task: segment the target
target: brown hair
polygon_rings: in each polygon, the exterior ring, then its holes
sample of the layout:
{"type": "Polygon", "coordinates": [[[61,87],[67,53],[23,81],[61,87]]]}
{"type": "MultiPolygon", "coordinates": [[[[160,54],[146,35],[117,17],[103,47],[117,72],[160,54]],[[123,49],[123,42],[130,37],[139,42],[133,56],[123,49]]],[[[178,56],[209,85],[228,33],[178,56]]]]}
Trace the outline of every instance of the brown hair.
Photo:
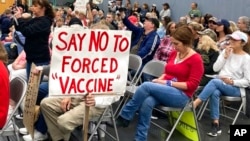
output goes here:
{"type": "Polygon", "coordinates": [[[172,37],[181,42],[182,42],[182,44],[187,46],[191,46],[193,45],[194,37],[192,31],[188,26],[184,25],[185,26],[182,26],[178,28],[176,28],[176,30],[172,33],[171,34],[172,37]]]}
{"type": "Polygon", "coordinates": [[[34,5],[40,5],[42,8],[45,7],[45,16],[48,16],[52,21],[54,19],[55,15],[53,8],[49,2],[48,0],[33,0],[32,3],[34,5]]]}
{"type": "Polygon", "coordinates": [[[8,63],[8,55],[6,50],[3,44],[3,43],[0,42],[0,61],[1,61],[5,64],[7,65],[8,63]]]}

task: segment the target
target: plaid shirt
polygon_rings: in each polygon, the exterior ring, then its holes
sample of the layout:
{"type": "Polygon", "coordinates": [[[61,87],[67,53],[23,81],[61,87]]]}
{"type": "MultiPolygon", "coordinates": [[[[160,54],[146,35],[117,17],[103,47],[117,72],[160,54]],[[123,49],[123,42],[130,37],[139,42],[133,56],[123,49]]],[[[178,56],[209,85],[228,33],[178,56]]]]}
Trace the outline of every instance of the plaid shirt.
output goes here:
{"type": "Polygon", "coordinates": [[[166,36],[164,37],[163,37],[157,50],[156,51],[155,56],[154,54],[154,59],[166,62],[167,61],[170,54],[174,49],[170,40],[170,36],[166,36]]]}

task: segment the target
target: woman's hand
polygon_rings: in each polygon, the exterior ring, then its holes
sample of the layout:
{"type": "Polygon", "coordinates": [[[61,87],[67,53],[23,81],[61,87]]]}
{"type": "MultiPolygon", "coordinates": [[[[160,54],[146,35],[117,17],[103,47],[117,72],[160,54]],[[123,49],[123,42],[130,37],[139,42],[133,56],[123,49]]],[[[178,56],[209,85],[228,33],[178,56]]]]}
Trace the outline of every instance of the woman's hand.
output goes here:
{"type": "Polygon", "coordinates": [[[32,73],[36,75],[38,75],[40,72],[41,70],[42,72],[43,68],[42,66],[37,66],[33,71],[32,69],[32,73]]]}
{"type": "Polygon", "coordinates": [[[227,45],[225,49],[225,51],[224,58],[227,59],[230,55],[232,51],[231,45],[227,45]]]}
{"type": "Polygon", "coordinates": [[[158,79],[153,79],[152,81],[153,83],[166,84],[166,80],[158,79]]]}
{"type": "Polygon", "coordinates": [[[17,18],[17,19],[22,17],[22,15],[21,10],[17,7],[16,6],[14,13],[15,11],[14,17],[17,18]]]}
{"type": "Polygon", "coordinates": [[[220,78],[225,84],[232,85],[234,84],[233,79],[229,77],[223,77],[221,78],[220,78]]]}

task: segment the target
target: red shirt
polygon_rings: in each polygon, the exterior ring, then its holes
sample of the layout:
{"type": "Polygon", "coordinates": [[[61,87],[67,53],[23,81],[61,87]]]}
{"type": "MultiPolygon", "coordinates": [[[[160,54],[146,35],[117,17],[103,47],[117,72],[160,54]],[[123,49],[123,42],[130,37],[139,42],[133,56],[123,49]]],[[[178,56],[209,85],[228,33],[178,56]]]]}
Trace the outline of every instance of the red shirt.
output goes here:
{"type": "Polygon", "coordinates": [[[184,92],[188,95],[187,96],[191,98],[193,94],[199,85],[201,79],[204,72],[204,69],[202,59],[200,55],[198,53],[194,54],[188,58],[187,58],[181,62],[177,63],[175,63],[176,55],[177,57],[177,52],[175,51],[173,51],[170,56],[168,60],[167,64],[165,68],[165,79],[168,80],[172,80],[174,77],[177,81],[178,82],[186,82],[187,86],[187,90],[182,91],[184,92]]]}
{"type": "Polygon", "coordinates": [[[6,67],[2,61],[0,61],[0,75],[1,73],[0,78],[0,129],[3,128],[4,125],[6,121],[8,113],[9,103],[9,94],[10,90],[9,85],[9,75],[8,71],[6,67]]]}

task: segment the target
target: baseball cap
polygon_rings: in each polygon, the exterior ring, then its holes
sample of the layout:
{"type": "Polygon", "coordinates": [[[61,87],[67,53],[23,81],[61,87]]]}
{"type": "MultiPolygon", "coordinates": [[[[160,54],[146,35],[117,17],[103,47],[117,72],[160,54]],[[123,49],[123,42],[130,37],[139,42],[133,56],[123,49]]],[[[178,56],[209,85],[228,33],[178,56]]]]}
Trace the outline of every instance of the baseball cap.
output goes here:
{"type": "Polygon", "coordinates": [[[137,17],[133,15],[132,15],[128,17],[128,19],[132,24],[136,24],[138,21],[137,17]]]}
{"type": "Polygon", "coordinates": [[[210,17],[208,21],[212,21],[216,23],[217,23],[218,19],[215,17],[211,17],[211,19],[210,17]]]}
{"type": "Polygon", "coordinates": [[[69,21],[69,26],[77,24],[78,25],[83,26],[83,25],[80,19],[75,17],[73,18],[69,21]]]}
{"type": "Polygon", "coordinates": [[[152,4],[152,6],[156,7],[156,4],[152,4]]]}
{"type": "Polygon", "coordinates": [[[215,32],[211,29],[206,29],[202,31],[198,31],[197,33],[201,35],[207,35],[216,42],[217,40],[217,36],[215,32]]]}
{"type": "Polygon", "coordinates": [[[230,35],[227,36],[235,40],[243,40],[246,44],[248,41],[248,36],[244,33],[240,31],[236,31],[234,32],[230,35]]]}
{"type": "Polygon", "coordinates": [[[145,19],[153,23],[156,29],[159,28],[159,20],[155,18],[150,18],[146,17],[145,19]]]}
{"type": "Polygon", "coordinates": [[[228,20],[224,19],[221,19],[217,21],[216,24],[219,25],[224,25],[226,27],[230,27],[230,24],[228,20]]]}

